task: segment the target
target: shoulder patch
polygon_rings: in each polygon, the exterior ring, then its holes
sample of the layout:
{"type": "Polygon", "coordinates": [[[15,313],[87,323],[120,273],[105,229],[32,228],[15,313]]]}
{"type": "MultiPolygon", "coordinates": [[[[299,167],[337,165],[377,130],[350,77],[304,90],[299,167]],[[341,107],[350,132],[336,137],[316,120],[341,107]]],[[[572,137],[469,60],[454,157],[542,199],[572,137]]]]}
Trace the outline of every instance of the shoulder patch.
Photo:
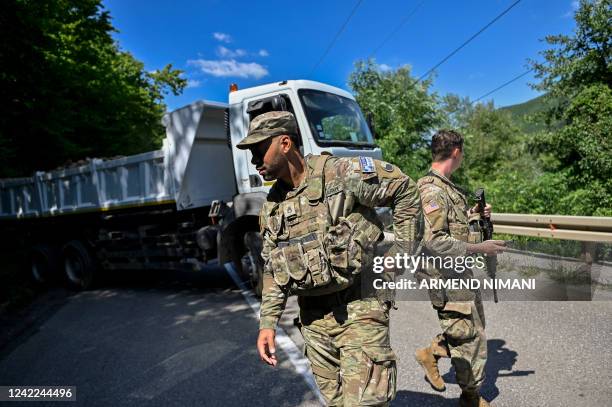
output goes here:
{"type": "Polygon", "coordinates": [[[440,209],[440,207],[435,201],[431,201],[423,207],[425,214],[429,214],[436,211],[440,209]]]}
{"type": "Polygon", "coordinates": [[[361,156],[359,158],[360,169],[362,173],[372,173],[376,172],[375,167],[374,161],[371,157],[367,157],[361,156]]]}
{"type": "Polygon", "coordinates": [[[427,199],[431,199],[433,197],[438,196],[442,196],[443,194],[443,190],[438,186],[432,183],[418,183],[417,185],[422,198],[423,199],[425,199],[425,197],[430,197],[427,199]]]}
{"type": "Polygon", "coordinates": [[[434,178],[430,176],[426,176],[421,178],[417,181],[417,185],[420,186],[426,184],[432,183],[434,182],[434,178]]]}
{"type": "Polygon", "coordinates": [[[385,161],[379,160],[374,160],[378,174],[384,178],[389,178],[394,179],[399,178],[403,176],[403,174],[399,168],[399,167],[385,161]]]}

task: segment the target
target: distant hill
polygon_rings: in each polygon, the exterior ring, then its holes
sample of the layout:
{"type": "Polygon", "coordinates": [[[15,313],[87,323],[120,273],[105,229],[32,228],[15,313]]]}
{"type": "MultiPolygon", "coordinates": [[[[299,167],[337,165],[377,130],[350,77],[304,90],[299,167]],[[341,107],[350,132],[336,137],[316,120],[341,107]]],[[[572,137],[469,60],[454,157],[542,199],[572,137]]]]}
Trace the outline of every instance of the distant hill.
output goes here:
{"type": "Polygon", "coordinates": [[[546,95],[542,95],[523,103],[503,107],[498,109],[501,111],[505,111],[510,113],[514,121],[521,129],[527,133],[535,132],[544,129],[545,127],[544,123],[541,123],[528,119],[536,113],[542,112],[546,110],[551,102],[546,102],[546,95]]]}

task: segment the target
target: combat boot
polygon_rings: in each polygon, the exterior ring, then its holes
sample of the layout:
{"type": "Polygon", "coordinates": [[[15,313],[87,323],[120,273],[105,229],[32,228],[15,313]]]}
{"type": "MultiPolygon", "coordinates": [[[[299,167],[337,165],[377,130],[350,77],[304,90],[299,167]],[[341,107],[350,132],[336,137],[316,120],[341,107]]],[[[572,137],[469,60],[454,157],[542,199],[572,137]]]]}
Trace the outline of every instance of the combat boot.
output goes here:
{"type": "Polygon", "coordinates": [[[442,392],[446,389],[444,381],[440,375],[437,362],[439,358],[433,354],[431,347],[427,347],[416,350],[415,355],[416,361],[422,366],[425,371],[425,378],[434,390],[442,392]]]}
{"type": "Polygon", "coordinates": [[[480,396],[478,392],[474,392],[462,391],[459,401],[459,407],[494,407],[485,400],[485,399],[480,396]]]}

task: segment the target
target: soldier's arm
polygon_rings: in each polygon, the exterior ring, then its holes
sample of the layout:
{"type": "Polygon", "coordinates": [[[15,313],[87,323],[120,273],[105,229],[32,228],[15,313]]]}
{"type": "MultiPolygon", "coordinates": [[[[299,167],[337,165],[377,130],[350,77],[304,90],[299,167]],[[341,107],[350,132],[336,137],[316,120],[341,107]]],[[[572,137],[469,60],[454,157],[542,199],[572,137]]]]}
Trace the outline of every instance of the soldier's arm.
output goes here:
{"type": "Polygon", "coordinates": [[[378,160],[371,160],[374,164],[373,168],[365,168],[360,162],[360,158],[351,158],[351,165],[346,171],[347,185],[360,204],[370,207],[389,207],[393,209],[393,226],[396,244],[401,246],[406,251],[413,252],[421,220],[421,208],[418,189],[416,184],[411,178],[404,174],[394,165],[378,160]]]}
{"type": "Polygon", "coordinates": [[[425,223],[426,233],[425,247],[434,254],[440,256],[459,256],[466,255],[467,243],[452,237],[449,232],[448,218],[449,204],[445,197],[445,192],[441,189],[435,186],[429,186],[421,191],[421,199],[425,223]]]}
{"type": "Polygon", "coordinates": [[[269,259],[270,251],[277,247],[272,240],[266,226],[267,220],[266,205],[263,206],[260,216],[260,228],[263,239],[262,257],[264,261],[263,280],[262,301],[260,309],[260,329],[275,329],[282,314],[285,308],[287,300],[287,292],[281,289],[274,280],[269,259]]]}

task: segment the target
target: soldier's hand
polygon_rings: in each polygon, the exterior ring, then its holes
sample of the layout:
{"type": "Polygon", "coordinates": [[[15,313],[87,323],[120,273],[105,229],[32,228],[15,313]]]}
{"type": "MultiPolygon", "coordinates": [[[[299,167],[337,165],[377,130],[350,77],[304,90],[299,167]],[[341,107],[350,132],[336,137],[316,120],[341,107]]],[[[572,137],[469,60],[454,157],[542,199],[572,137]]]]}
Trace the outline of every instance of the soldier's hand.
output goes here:
{"type": "MultiPolygon", "coordinates": [[[[484,213],[485,218],[490,218],[491,216],[492,211],[490,210],[492,209],[491,205],[487,203],[485,206],[484,213]]],[[[479,211],[479,206],[477,203],[475,206],[470,209],[471,214],[472,213],[475,213],[479,211]]]]}
{"type": "Polygon", "coordinates": [[[257,347],[261,360],[268,364],[272,366],[277,366],[277,360],[275,354],[275,329],[264,328],[259,331],[259,335],[257,341],[257,347]]]}
{"type": "Polygon", "coordinates": [[[488,240],[477,244],[473,244],[467,249],[473,253],[480,253],[490,255],[496,255],[506,250],[506,242],[502,240],[488,240]]]}

